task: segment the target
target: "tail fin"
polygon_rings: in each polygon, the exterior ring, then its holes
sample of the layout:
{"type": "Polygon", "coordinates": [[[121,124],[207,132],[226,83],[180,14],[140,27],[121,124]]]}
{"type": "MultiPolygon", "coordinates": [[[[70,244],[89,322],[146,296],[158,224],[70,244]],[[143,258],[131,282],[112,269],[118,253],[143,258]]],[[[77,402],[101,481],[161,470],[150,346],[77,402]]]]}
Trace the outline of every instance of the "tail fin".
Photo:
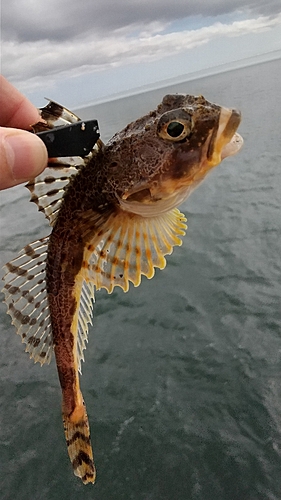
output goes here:
{"type": "Polygon", "coordinates": [[[65,435],[68,449],[68,453],[76,476],[80,477],[84,484],[95,482],[96,473],[93,459],[93,455],[90,438],[90,432],[88,419],[84,402],[75,408],[75,410],[69,416],[63,412],[63,419],[65,435]]]}

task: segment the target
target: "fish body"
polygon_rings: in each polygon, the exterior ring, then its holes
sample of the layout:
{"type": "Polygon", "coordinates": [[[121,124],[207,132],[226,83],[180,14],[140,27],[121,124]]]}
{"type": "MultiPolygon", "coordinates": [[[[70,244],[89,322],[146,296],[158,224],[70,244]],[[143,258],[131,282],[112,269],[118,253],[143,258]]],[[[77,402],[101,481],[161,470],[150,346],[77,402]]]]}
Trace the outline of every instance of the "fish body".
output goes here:
{"type": "MultiPolygon", "coordinates": [[[[100,140],[87,158],[59,158],[51,160],[45,172],[28,184],[32,201],[44,212],[52,227],[50,236],[27,245],[14,260],[6,265],[4,293],[9,314],[31,357],[42,364],[49,363],[54,351],[62,393],[62,413],[69,456],[75,473],[85,484],[96,481],[87,413],[79,385],[79,374],[87,341],[88,325],[91,321],[94,291],[104,287],[110,294],[116,285],[128,292],[130,282],[135,286],[139,286],[142,274],[151,279],[157,267],[163,269],[166,263],[165,255],[172,253],[174,246],[179,245],[186,229],[186,218],[176,209],[201,182],[209,171],[224,158],[239,151],[243,141],[236,130],[240,122],[240,112],[209,103],[204,97],[177,94],[166,96],[155,110],[132,123],[115,135],[105,146],[100,140]]],[[[80,120],[72,113],[51,101],[41,112],[42,121],[34,126],[35,132],[80,120]]]]}

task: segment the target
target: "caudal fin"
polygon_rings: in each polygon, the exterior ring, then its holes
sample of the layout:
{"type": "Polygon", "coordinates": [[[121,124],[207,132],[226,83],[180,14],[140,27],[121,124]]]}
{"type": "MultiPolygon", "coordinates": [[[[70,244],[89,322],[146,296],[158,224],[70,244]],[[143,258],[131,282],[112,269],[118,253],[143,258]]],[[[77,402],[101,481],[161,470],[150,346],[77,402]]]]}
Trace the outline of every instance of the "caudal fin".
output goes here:
{"type": "Polygon", "coordinates": [[[95,482],[96,473],[93,459],[93,455],[90,438],[90,430],[85,405],[84,404],[77,406],[70,416],[63,413],[63,419],[65,435],[68,449],[68,453],[76,476],[80,477],[84,484],[95,482]]]}

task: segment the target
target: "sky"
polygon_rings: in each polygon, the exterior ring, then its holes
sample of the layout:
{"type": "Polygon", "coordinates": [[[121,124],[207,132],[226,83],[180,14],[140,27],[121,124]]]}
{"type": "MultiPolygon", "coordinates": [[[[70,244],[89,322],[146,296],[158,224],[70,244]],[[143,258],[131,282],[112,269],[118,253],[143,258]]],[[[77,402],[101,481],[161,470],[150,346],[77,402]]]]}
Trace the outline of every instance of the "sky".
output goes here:
{"type": "Polygon", "coordinates": [[[204,70],[212,71],[214,67],[265,54],[267,58],[281,54],[281,4],[279,0],[160,0],[2,0],[1,73],[38,106],[44,105],[44,96],[73,108],[107,99],[113,95],[122,92],[130,94],[136,88],[204,70]]]}

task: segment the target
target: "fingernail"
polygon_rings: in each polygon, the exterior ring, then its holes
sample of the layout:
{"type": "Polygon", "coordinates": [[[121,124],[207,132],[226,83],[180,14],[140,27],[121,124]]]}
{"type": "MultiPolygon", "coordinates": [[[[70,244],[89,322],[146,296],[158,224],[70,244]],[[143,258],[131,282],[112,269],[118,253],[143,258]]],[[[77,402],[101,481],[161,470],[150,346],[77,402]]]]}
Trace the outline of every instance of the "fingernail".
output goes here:
{"type": "Polygon", "coordinates": [[[47,164],[48,157],[46,148],[42,141],[37,136],[25,131],[17,130],[17,131],[6,136],[5,141],[5,147],[7,155],[7,160],[11,170],[14,180],[21,181],[27,180],[39,175],[47,164]]]}

